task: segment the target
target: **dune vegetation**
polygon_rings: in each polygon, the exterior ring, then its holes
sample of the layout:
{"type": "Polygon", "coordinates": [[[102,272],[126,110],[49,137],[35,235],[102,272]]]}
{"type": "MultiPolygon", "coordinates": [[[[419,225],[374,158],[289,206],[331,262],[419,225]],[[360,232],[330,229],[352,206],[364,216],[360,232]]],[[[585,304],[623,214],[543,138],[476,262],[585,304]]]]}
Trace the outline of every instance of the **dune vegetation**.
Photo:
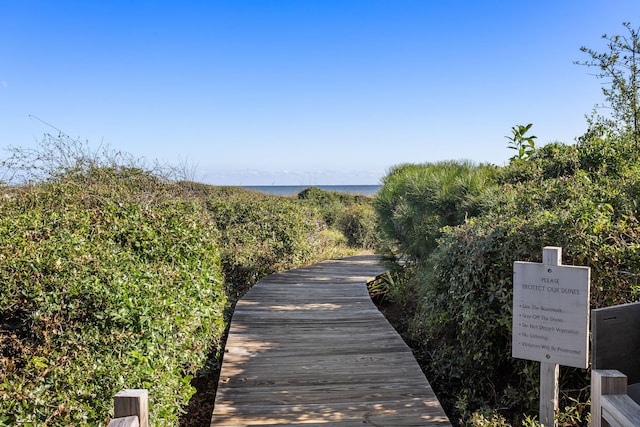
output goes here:
{"type": "MultiPolygon", "coordinates": [[[[372,218],[354,219],[359,210],[372,214],[371,198],[328,194],[316,189],[316,197],[337,199],[330,208],[309,198],[269,196],[239,188],[213,186],[168,178],[169,174],[156,168],[144,168],[120,153],[89,153],[85,146],[63,135],[47,137],[37,151],[16,149],[4,160],[5,172],[24,181],[19,185],[7,182],[0,190],[0,425],[47,426],[104,425],[112,408],[112,396],[122,388],[149,388],[152,426],[178,425],[200,380],[215,376],[223,337],[234,302],[257,280],[271,273],[369,249],[361,243],[363,231],[351,223],[372,226],[372,218]]],[[[207,415],[191,410],[203,419],[182,420],[182,425],[208,425],[207,415]]]]}
{"type": "MultiPolygon", "coordinates": [[[[450,417],[464,425],[482,426],[537,425],[539,363],[511,358],[513,261],[541,262],[543,246],[563,247],[563,264],[591,267],[591,308],[640,301],[640,107],[638,92],[640,87],[639,34],[626,23],[627,36],[606,36],[610,52],[599,53],[583,47],[591,59],[583,64],[597,69],[605,83],[603,90],[609,111],[604,117],[596,112],[588,117],[588,130],[571,145],[556,142],[537,148],[530,124],[514,126],[507,145],[517,153],[501,168],[464,162],[445,162],[395,166],[385,178],[375,202],[380,224],[381,252],[386,255],[392,275],[385,288],[387,298],[402,308],[399,322],[450,417]]],[[[557,415],[559,426],[587,426],[589,422],[589,371],[561,366],[561,412],[557,415]]]]}
{"type": "MultiPolygon", "coordinates": [[[[587,131],[572,144],[557,142],[537,147],[531,124],[514,126],[507,145],[516,152],[505,167],[461,161],[396,165],[383,177],[381,190],[375,198],[326,192],[313,187],[293,197],[270,196],[238,188],[209,186],[188,180],[173,168],[146,166],[122,153],[103,150],[95,153],[65,135],[47,136],[36,150],[11,149],[0,165],[0,426],[102,426],[108,421],[113,395],[122,388],[149,388],[152,426],[207,425],[207,412],[193,409],[194,393],[210,393],[218,367],[224,335],[235,301],[258,280],[270,273],[374,249],[385,258],[390,274],[373,285],[377,300],[393,305],[396,324],[413,349],[450,418],[460,426],[537,426],[538,364],[511,357],[513,261],[540,261],[543,246],[563,247],[563,264],[591,267],[591,304],[593,308],[640,300],[640,55],[640,35],[626,23],[627,37],[606,37],[610,51],[602,53],[583,48],[590,59],[582,64],[598,69],[610,114],[588,116],[587,131]]],[[[561,368],[562,403],[557,422],[564,426],[586,426],[589,422],[589,378],[587,369],[561,368]]]]}

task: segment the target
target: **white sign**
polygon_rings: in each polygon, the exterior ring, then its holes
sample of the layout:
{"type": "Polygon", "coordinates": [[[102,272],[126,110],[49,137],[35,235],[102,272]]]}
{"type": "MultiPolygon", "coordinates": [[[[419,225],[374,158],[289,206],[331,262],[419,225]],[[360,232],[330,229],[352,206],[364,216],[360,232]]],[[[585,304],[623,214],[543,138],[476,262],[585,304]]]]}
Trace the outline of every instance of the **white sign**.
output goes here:
{"type": "Polygon", "coordinates": [[[525,262],[514,262],[512,357],[581,368],[588,368],[588,331],[589,327],[590,271],[588,267],[553,265],[525,262]]]}

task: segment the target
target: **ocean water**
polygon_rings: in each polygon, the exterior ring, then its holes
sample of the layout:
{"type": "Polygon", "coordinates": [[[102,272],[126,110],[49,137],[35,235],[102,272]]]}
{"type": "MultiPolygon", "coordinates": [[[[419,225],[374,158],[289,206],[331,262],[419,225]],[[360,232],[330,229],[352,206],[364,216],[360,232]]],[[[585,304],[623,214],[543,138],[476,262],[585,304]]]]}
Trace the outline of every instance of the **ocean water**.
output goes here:
{"type": "Polygon", "coordinates": [[[353,194],[360,194],[370,196],[376,194],[381,187],[381,185],[276,185],[272,186],[242,186],[245,188],[258,191],[266,194],[287,196],[294,195],[310,187],[315,187],[323,190],[353,194]]]}

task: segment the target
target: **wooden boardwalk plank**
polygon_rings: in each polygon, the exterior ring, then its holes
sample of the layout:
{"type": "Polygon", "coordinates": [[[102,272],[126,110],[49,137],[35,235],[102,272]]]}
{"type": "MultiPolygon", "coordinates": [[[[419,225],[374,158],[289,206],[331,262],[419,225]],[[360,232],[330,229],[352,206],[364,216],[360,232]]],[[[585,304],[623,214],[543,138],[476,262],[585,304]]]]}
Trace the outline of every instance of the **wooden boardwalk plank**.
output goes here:
{"type": "Polygon", "coordinates": [[[259,282],[238,303],[234,313],[226,346],[211,426],[234,426],[285,425],[291,426],[332,425],[343,427],[360,426],[451,426],[429,384],[408,347],[371,301],[365,285],[366,281],[384,271],[372,255],[320,263],[313,266],[272,275],[259,282]]]}

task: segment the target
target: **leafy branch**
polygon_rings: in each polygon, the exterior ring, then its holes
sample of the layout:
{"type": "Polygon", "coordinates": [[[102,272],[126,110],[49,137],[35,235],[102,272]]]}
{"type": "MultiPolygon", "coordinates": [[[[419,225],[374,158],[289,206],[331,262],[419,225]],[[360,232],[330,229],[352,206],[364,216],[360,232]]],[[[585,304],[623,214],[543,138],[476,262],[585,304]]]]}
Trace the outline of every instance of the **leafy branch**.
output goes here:
{"type": "Polygon", "coordinates": [[[510,141],[508,148],[516,150],[518,154],[512,157],[511,160],[527,160],[535,151],[535,140],[538,136],[524,136],[532,126],[532,123],[525,126],[521,125],[514,126],[511,128],[512,134],[511,136],[504,136],[510,141]]]}

